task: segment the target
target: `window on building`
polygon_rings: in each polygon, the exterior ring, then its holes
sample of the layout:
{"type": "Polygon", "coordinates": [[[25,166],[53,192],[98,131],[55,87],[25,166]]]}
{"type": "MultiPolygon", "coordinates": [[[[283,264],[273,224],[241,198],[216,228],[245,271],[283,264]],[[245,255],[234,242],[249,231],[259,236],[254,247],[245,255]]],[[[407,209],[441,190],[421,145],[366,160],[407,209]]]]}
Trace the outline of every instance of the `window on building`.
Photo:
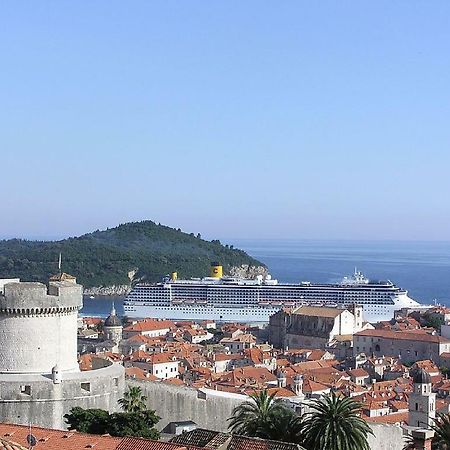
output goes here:
{"type": "Polygon", "coordinates": [[[91,384],[88,382],[85,382],[81,383],[81,389],[87,392],[90,392],[91,390],[91,384]]]}
{"type": "Polygon", "coordinates": [[[415,410],[418,411],[418,403],[415,403],[415,410]]]}
{"type": "Polygon", "coordinates": [[[31,385],[21,385],[20,388],[20,392],[23,394],[27,395],[31,395],[31,385]]]}

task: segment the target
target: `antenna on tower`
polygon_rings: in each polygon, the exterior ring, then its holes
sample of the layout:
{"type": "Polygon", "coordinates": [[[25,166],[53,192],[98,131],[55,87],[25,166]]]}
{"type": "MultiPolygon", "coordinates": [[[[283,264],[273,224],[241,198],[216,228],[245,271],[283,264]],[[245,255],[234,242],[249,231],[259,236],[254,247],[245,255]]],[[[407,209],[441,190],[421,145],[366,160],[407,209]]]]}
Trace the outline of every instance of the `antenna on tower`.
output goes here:
{"type": "Polygon", "coordinates": [[[62,255],[60,251],[59,256],[58,266],[59,272],[60,277],[61,279],[62,271],[62,255]]]}

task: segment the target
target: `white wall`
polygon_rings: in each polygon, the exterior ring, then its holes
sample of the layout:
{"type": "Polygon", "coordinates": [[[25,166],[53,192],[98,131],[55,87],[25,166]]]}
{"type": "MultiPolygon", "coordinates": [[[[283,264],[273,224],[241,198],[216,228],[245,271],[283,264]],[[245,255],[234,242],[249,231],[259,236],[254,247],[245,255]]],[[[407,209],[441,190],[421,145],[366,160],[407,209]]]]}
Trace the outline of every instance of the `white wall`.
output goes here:
{"type": "Polygon", "coordinates": [[[151,367],[151,374],[161,379],[177,377],[179,374],[178,367],[179,363],[177,360],[172,362],[153,364],[151,367]]]}
{"type": "Polygon", "coordinates": [[[57,364],[61,371],[78,371],[77,354],[77,311],[65,314],[41,314],[33,316],[5,315],[0,315],[0,371],[4,373],[51,373],[53,367],[57,364]]]}

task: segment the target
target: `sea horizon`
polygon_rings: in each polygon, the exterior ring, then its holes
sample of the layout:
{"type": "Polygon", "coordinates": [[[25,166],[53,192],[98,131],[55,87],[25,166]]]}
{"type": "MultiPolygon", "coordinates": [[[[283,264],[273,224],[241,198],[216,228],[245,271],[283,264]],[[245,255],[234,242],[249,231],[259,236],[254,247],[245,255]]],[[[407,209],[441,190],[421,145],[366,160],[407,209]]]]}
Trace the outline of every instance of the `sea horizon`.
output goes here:
{"type": "MultiPolygon", "coordinates": [[[[395,284],[408,290],[410,296],[421,303],[432,304],[436,302],[450,306],[450,242],[446,242],[447,246],[435,241],[381,241],[301,240],[277,239],[236,239],[228,243],[247,252],[253,257],[267,265],[272,276],[281,282],[294,283],[305,281],[316,283],[337,283],[345,276],[352,275],[355,267],[372,280],[390,280],[395,284]]],[[[119,314],[123,314],[122,297],[109,298],[85,299],[85,306],[81,313],[85,315],[108,315],[109,305],[114,299],[119,314]]]]}

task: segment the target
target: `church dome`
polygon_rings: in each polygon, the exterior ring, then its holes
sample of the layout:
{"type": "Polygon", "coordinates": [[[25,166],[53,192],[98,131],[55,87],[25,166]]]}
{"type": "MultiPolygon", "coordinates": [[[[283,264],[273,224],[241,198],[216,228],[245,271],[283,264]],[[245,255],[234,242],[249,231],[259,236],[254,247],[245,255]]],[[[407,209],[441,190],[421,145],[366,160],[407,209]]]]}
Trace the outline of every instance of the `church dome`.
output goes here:
{"type": "Polygon", "coordinates": [[[122,324],[121,320],[117,317],[116,312],[114,307],[114,303],[113,302],[112,308],[110,314],[105,321],[104,326],[107,327],[120,327],[123,325],[122,324]]]}
{"type": "Polygon", "coordinates": [[[104,326],[109,327],[122,326],[122,323],[120,319],[115,315],[109,315],[105,321],[104,326]]]}
{"type": "Polygon", "coordinates": [[[431,384],[432,382],[430,374],[420,367],[419,369],[414,370],[411,374],[412,375],[414,384],[431,384]]]}

